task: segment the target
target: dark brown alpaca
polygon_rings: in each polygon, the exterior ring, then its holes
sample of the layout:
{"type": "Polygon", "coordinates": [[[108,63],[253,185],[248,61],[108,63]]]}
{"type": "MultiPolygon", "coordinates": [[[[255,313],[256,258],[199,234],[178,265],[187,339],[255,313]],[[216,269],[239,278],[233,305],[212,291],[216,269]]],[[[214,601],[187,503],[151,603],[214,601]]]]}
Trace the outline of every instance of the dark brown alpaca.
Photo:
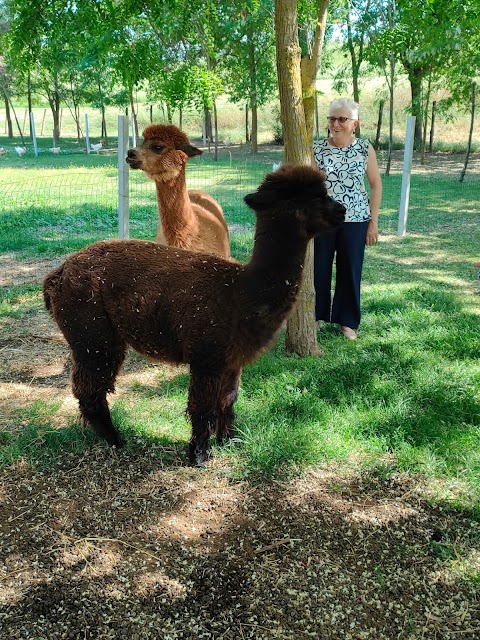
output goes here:
{"type": "Polygon", "coordinates": [[[188,456],[192,464],[204,464],[209,456],[209,437],[215,431],[218,441],[229,436],[233,425],[234,409],[242,368],[260,355],[269,345],[291,311],[299,290],[307,244],[312,237],[337,228],[344,219],[344,208],[327,195],[322,172],[309,167],[283,166],[278,172],[268,174],[256,192],[245,197],[245,202],[255,211],[257,219],[254,247],[250,262],[243,265],[210,255],[182,250],[138,240],[114,240],[95,243],[74,254],[46,277],[43,290],[46,305],[70,345],[73,360],[72,377],[73,393],[78,400],[83,421],[110,444],[121,445],[120,436],[112,423],[106,397],[112,391],[128,346],[154,360],[190,364],[188,411],[193,427],[188,456]]]}
{"type": "Polygon", "coordinates": [[[159,215],[159,223],[156,241],[161,244],[197,251],[202,251],[230,258],[229,234],[222,208],[218,202],[205,192],[198,190],[187,191],[185,173],[188,158],[201,154],[201,150],[191,145],[186,135],[174,125],[156,125],[148,126],[143,132],[143,144],[128,151],[126,160],[132,169],[141,169],[155,182],[159,215]]]}

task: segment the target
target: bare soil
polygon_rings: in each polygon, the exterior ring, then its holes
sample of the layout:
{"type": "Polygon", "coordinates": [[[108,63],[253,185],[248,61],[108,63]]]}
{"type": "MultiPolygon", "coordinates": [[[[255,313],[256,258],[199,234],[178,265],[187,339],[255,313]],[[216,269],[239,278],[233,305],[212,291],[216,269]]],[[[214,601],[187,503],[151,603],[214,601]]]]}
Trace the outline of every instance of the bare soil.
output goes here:
{"type": "MultiPolygon", "coordinates": [[[[158,445],[115,451],[98,442],[79,453],[60,452],[57,460],[46,468],[22,457],[0,471],[0,639],[94,640],[244,639],[451,639],[480,637],[480,607],[478,587],[467,577],[480,569],[480,525],[467,517],[429,504],[427,487],[415,478],[401,475],[384,481],[377,475],[360,475],[354,465],[348,470],[329,467],[313,470],[299,479],[258,483],[235,480],[218,459],[203,470],[187,468],[184,448],[166,450],[158,445]]],[[[69,390],[67,347],[44,310],[19,320],[3,320],[0,329],[0,434],[22,430],[22,410],[36,399],[62,401],[61,425],[78,411],[69,390]]],[[[148,376],[150,369],[134,356],[129,358],[118,384],[119,395],[128,376],[148,376]]]]}

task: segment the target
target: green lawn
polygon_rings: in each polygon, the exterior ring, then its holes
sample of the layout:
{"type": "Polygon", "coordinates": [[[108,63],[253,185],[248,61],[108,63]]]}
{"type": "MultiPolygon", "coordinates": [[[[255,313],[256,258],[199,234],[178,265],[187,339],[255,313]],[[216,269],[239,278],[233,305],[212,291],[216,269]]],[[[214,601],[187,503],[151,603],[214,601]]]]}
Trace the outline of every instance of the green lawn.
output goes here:
{"type": "MultiPolygon", "coordinates": [[[[286,357],[282,343],[244,371],[237,408],[238,446],[218,448],[214,454],[224,461],[227,473],[243,477],[287,475],[324,462],[361,465],[367,473],[386,475],[396,472],[416,473],[427,482],[433,498],[480,515],[480,288],[472,262],[480,260],[478,182],[472,179],[461,185],[442,174],[435,176],[418,176],[412,181],[410,231],[403,240],[395,236],[400,175],[384,179],[385,195],[382,211],[382,242],[367,250],[363,294],[363,317],[359,341],[351,343],[339,336],[335,326],[319,330],[319,343],[325,354],[320,358],[286,357]]],[[[116,173],[112,157],[82,157],[85,167],[70,164],[54,170],[55,181],[47,180],[48,171],[40,165],[26,168],[24,159],[0,170],[0,189],[22,179],[22,185],[0,201],[0,252],[15,252],[22,257],[55,256],[116,233],[116,173]],[[67,176],[74,174],[81,177],[67,184],[67,176]],[[86,183],[92,193],[85,194],[86,183]]],[[[184,414],[188,381],[187,373],[141,363],[142,371],[151,371],[155,382],[147,384],[133,380],[128,390],[128,400],[112,398],[113,415],[131,447],[147,442],[162,443],[169,455],[182,455],[190,432],[184,414]]],[[[191,186],[205,188],[222,202],[232,231],[233,255],[246,260],[251,247],[253,215],[242,203],[242,196],[255,188],[271,165],[223,158],[220,163],[204,157],[190,164],[191,186]]],[[[60,407],[54,397],[50,402],[33,402],[18,415],[25,429],[0,432],[4,464],[27,454],[33,461],[58,450],[92,446],[93,437],[86,442],[77,424],[66,423],[60,431],[51,424],[60,407]]],[[[154,237],[156,223],[156,206],[153,186],[141,172],[132,172],[131,236],[154,237]]],[[[38,286],[1,289],[0,318],[19,321],[43,308],[38,286]]]]}

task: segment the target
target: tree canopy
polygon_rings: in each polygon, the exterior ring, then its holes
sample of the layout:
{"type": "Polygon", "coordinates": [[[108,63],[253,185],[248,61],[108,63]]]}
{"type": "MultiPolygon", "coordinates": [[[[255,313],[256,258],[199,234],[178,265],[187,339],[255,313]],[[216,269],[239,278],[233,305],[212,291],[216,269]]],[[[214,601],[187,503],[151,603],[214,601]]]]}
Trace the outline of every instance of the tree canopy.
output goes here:
{"type": "MultiPolygon", "coordinates": [[[[86,0],[76,3],[65,0],[47,0],[39,4],[24,0],[0,0],[0,55],[2,59],[1,91],[6,102],[16,95],[29,96],[29,103],[40,95],[49,101],[58,135],[60,105],[68,105],[74,112],[80,102],[87,102],[101,109],[112,103],[131,108],[134,116],[134,95],[140,89],[145,89],[150,97],[165,104],[168,112],[188,108],[200,111],[211,109],[218,94],[226,91],[232,100],[244,105],[252,114],[252,147],[256,150],[256,109],[278,95],[275,61],[274,0],[123,0],[86,0]]],[[[331,0],[325,30],[326,40],[340,33],[350,62],[342,71],[343,82],[338,87],[360,99],[363,80],[370,73],[385,72],[394,59],[411,85],[411,111],[417,118],[417,139],[421,139],[429,86],[440,86],[446,90],[445,107],[455,101],[468,106],[471,94],[471,80],[480,73],[480,6],[476,0],[354,0],[331,0]]],[[[318,0],[299,0],[295,3],[298,14],[298,39],[304,65],[309,65],[318,17],[318,0]]],[[[313,99],[315,91],[305,85],[302,90],[313,99]]]]}

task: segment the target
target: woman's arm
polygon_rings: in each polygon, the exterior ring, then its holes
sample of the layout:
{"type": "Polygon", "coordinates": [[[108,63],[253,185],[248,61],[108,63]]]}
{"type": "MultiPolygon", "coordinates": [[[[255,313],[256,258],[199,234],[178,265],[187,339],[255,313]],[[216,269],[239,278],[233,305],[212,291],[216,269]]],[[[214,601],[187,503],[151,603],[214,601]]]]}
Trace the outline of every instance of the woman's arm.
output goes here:
{"type": "Polygon", "coordinates": [[[366,173],[370,188],[370,205],[371,219],[368,226],[366,240],[366,244],[369,246],[375,245],[378,240],[378,218],[382,196],[382,183],[376,155],[375,151],[370,143],[369,148],[366,173]]]}

